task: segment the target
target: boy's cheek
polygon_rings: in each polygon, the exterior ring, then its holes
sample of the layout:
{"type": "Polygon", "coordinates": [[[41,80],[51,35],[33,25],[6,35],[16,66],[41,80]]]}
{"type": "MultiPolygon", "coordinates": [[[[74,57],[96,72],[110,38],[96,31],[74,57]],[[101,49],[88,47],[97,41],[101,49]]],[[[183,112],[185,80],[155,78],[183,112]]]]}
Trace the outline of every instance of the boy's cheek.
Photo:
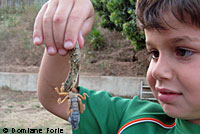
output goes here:
{"type": "Polygon", "coordinates": [[[149,84],[151,90],[155,98],[157,98],[157,93],[155,89],[156,80],[154,79],[152,75],[151,70],[148,69],[146,78],[149,84]]]}
{"type": "Polygon", "coordinates": [[[152,90],[153,89],[155,88],[155,84],[156,80],[154,78],[152,74],[152,66],[150,65],[147,71],[147,73],[146,78],[152,90]]]}

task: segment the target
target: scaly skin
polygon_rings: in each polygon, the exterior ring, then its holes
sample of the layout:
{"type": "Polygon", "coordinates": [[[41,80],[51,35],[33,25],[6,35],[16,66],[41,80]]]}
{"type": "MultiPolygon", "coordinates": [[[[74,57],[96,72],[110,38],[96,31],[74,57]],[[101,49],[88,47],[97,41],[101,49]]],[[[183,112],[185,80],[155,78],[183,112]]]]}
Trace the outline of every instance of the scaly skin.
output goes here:
{"type": "Polygon", "coordinates": [[[70,70],[66,80],[64,84],[64,90],[65,92],[69,92],[69,90],[71,91],[75,86],[76,85],[79,73],[80,65],[81,55],[79,45],[77,42],[75,48],[73,48],[73,49],[69,51],[70,61],[69,60],[70,64],[70,70]]]}
{"type": "Polygon", "coordinates": [[[61,96],[65,96],[65,97],[62,101],[61,98],[58,98],[57,102],[60,104],[64,103],[67,99],[70,99],[71,101],[71,103],[68,120],[72,125],[73,129],[78,129],[78,124],[80,121],[80,113],[83,113],[84,109],[80,109],[82,110],[80,112],[79,106],[84,104],[81,103],[80,105],[79,99],[86,100],[86,95],[87,97],[89,96],[85,93],[83,94],[83,98],[80,94],[72,92],[72,88],[73,90],[77,82],[80,68],[80,64],[81,56],[79,45],[77,42],[75,48],[69,51],[70,61],[69,60],[70,66],[70,70],[66,79],[64,83],[62,83],[62,85],[60,89],[59,89],[56,87],[55,89],[57,93],[61,96]]]}

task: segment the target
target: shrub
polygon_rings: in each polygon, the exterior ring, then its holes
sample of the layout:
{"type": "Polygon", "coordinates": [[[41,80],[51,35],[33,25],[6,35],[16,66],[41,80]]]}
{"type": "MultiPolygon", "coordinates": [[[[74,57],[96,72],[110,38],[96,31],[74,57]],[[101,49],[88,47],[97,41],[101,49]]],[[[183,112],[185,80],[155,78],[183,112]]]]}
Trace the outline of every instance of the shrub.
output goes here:
{"type": "Polygon", "coordinates": [[[127,39],[131,40],[131,42],[137,51],[145,47],[145,39],[144,35],[140,32],[138,31],[137,26],[136,20],[135,9],[136,0],[92,0],[92,2],[96,12],[97,12],[100,17],[100,24],[103,28],[107,28],[111,30],[114,30],[122,32],[127,38],[127,39]]]}
{"type": "Polygon", "coordinates": [[[90,33],[87,37],[88,40],[92,50],[96,51],[99,50],[103,49],[105,47],[105,43],[103,35],[96,27],[93,27],[90,33]]]}

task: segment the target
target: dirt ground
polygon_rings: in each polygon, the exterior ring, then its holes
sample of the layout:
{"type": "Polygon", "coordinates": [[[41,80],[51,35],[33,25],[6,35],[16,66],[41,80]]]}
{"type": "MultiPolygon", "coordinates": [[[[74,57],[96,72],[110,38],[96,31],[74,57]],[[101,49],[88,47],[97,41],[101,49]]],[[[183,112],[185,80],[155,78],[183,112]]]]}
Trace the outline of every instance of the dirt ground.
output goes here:
{"type": "Polygon", "coordinates": [[[42,129],[43,132],[47,131],[47,128],[53,132],[54,130],[54,132],[59,129],[63,129],[64,134],[72,134],[71,130],[71,126],[68,122],[61,119],[48,112],[41,106],[37,97],[36,92],[32,92],[28,91],[29,92],[23,91],[24,92],[18,91],[14,91],[8,88],[5,87],[0,89],[0,130],[1,132],[1,128],[6,128],[23,129],[33,128],[36,129],[42,129]]]}
{"type": "MultiPolygon", "coordinates": [[[[95,51],[91,50],[90,46],[87,42],[81,51],[82,58],[81,63],[81,68],[80,73],[84,75],[98,75],[111,76],[109,75],[116,76],[131,76],[135,77],[140,76],[145,76],[149,63],[148,59],[148,55],[145,49],[137,52],[135,51],[129,41],[123,38],[120,33],[112,32],[107,33],[107,30],[102,30],[104,33],[104,37],[107,41],[106,46],[101,50],[95,51]]],[[[12,49],[8,48],[1,49],[2,46],[0,46],[0,56],[1,54],[0,63],[0,72],[21,72],[34,73],[38,73],[40,64],[42,57],[44,47],[31,46],[31,48],[27,50],[27,49],[23,50],[23,53],[17,50],[22,46],[16,44],[11,46],[12,49]]]]}

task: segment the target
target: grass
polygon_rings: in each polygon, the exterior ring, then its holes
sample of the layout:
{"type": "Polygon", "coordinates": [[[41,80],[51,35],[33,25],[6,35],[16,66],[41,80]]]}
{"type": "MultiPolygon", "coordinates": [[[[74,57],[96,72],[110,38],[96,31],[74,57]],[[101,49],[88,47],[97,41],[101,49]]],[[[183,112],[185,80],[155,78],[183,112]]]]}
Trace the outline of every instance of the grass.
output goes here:
{"type": "Polygon", "coordinates": [[[1,8],[0,13],[0,55],[2,55],[5,57],[10,57],[9,60],[4,60],[4,58],[0,58],[0,62],[1,64],[1,60],[6,64],[13,64],[13,65],[21,63],[26,66],[30,65],[34,65],[39,66],[44,48],[42,47],[37,47],[33,45],[32,40],[33,27],[35,18],[41,6],[37,6],[33,5],[31,6],[25,6],[17,8],[1,8]]]}
{"type": "Polygon", "coordinates": [[[12,90],[9,86],[5,85],[4,85],[0,87],[0,89],[5,90],[12,90]]]}

